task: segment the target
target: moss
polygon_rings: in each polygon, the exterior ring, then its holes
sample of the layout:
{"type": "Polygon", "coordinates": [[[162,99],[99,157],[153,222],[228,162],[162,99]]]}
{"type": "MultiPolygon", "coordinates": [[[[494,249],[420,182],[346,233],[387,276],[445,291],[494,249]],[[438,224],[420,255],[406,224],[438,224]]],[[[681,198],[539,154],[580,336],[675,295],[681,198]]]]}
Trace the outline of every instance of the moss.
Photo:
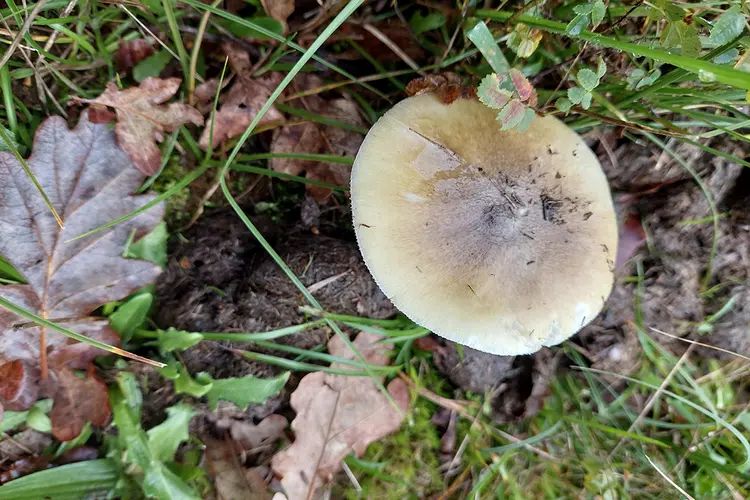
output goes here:
{"type": "MultiPolygon", "coordinates": [[[[436,410],[435,405],[420,399],[410,413],[405,424],[399,432],[378,442],[372,443],[361,460],[348,462],[362,488],[361,498],[372,498],[401,500],[407,498],[425,498],[431,493],[442,490],[442,476],[439,470],[440,462],[440,433],[430,419],[436,410]]],[[[354,488],[342,482],[346,489],[343,496],[348,499],[360,498],[354,488]]]]}
{"type": "MultiPolygon", "coordinates": [[[[165,219],[171,228],[189,220],[190,215],[187,211],[188,202],[190,201],[191,192],[189,187],[184,187],[169,197],[166,202],[166,206],[165,219]]],[[[173,155],[170,159],[162,172],[153,184],[153,190],[158,193],[163,193],[174,187],[181,179],[188,175],[189,171],[185,168],[177,155],[173,155]]]]}

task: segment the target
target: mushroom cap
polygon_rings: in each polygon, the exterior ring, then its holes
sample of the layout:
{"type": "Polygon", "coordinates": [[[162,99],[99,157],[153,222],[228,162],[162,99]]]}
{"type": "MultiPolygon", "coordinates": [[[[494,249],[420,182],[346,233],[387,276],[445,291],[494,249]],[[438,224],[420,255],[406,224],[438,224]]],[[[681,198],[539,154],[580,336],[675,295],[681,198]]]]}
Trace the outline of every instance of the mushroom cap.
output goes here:
{"type": "Polygon", "coordinates": [[[527,131],[501,131],[494,111],[475,100],[461,99],[446,106],[430,93],[405,99],[386,113],[370,130],[355,159],[351,182],[351,198],[355,232],[365,262],[379,287],[406,316],[442,337],[499,356],[525,354],[562,342],[595,318],[612,288],[617,235],[616,217],[608,184],[595,155],[577,134],[553,116],[535,117],[527,131]]]}

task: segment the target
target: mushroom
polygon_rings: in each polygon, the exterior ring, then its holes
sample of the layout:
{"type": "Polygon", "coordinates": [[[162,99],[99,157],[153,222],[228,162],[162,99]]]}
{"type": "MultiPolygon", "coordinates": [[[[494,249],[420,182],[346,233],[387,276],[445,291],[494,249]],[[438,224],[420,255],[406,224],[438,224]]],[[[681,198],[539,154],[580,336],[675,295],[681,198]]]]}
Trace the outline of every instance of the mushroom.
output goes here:
{"type": "Polygon", "coordinates": [[[381,289],[408,318],[441,336],[482,351],[502,355],[528,354],[566,340],[595,318],[611,291],[617,239],[616,216],[608,184],[596,157],[579,136],[553,116],[535,117],[526,132],[501,131],[493,110],[473,99],[460,99],[446,106],[433,94],[422,94],[403,100],[385,114],[369,131],[355,159],[351,181],[351,200],[355,232],[366,265],[381,289]]]}

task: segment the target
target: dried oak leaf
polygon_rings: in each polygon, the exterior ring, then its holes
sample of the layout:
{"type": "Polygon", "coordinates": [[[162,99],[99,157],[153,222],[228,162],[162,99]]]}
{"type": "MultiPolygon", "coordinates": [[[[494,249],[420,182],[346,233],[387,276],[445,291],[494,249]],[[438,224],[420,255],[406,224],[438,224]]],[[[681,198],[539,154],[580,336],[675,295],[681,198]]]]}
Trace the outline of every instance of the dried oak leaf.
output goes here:
{"type": "MultiPolygon", "coordinates": [[[[213,121],[213,147],[229,139],[240,136],[255,118],[283,77],[281,73],[270,73],[264,77],[252,78],[252,67],[247,51],[243,50],[232,44],[225,44],[224,49],[229,57],[230,64],[237,75],[235,81],[227,94],[223,99],[213,121]]],[[[257,124],[261,125],[283,121],[284,117],[276,107],[272,105],[257,124]]],[[[209,145],[211,129],[211,122],[209,119],[199,141],[199,146],[205,150],[209,145]]]]}
{"type": "Polygon", "coordinates": [[[239,458],[243,451],[236,443],[230,440],[220,440],[209,438],[202,438],[206,448],[206,458],[209,473],[213,478],[218,497],[224,500],[271,500],[272,495],[268,490],[266,483],[256,470],[241,466],[239,458]]]}
{"type": "MultiPolygon", "coordinates": [[[[289,500],[308,498],[308,493],[333,479],[334,474],[341,469],[341,461],[353,451],[358,457],[365,451],[368,445],[399,429],[409,405],[409,394],[405,383],[399,379],[393,380],[388,386],[389,392],[402,411],[397,411],[389,401],[379,390],[375,382],[367,377],[355,377],[317,372],[305,376],[291,396],[291,406],[298,413],[292,424],[296,438],[293,444],[273,457],[272,466],[274,472],[282,477],[281,483],[289,500]]],[[[383,337],[362,331],[353,343],[369,363],[382,366],[388,362],[391,349],[375,343],[383,337]]],[[[352,359],[354,355],[339,337],[333,337],[327,348],[332,355],[352,359]]],[[[330,366],[335,369],[347,369],[346,365],[334,363],[330,366]]]]}
{"type": "Polygon", "coordinates": [[[180,103],[162,104],[175,94],[179,88],[181,80],[177,78],[162,79],[149,77],[143,80],[139,87],[134,87],[120,91],[114,83],[109,83],[104,93],[94,99],[86,99],[76,98],[76,102],[93,104],[113,108],[117,116],[115,132],[119,145],[129,154],[137,168],[146,175],[153,175],[158,171],[161,161],[161,152],[156,143],[163,141],[163,131],[173,131],[183,124],[190,123],[203,126],[203,117],[194,107],[180,103]]]}
{"type": "Polygon", "coordinates": [[[426,93],[436,93],[443,104],[449,105],[459,99],[477,99],[476,88],[469,86],[463,86],[461,80],[460,76],[452,72],[444,72],[444,73],[411,80],[407,85],[405,90],[408,96],[420,95],[426,93]]]}
{"type": "MultiPolygon", "coordinates": [[[[33,150],[27,164],[65,223],[65,228],[60,228],[39,193],[14,156],[8,153],[0,154],[0,255],[22,273],[27,284],[0,286],[0,296],[20,307],[52,320],[64,320],[64,326],[76,332],[112,345],[117,344],[119,337],[104,319],[89,317],[90,313],[105,303],[120,299],[153,281],[161,271],[154,263],[122,257],[123,249],[132,232],[138,238],[153,229],[163,217],[163,206],[159,205],[129,220],[81,239],[69,241],[75,237],[134,210],[152,199],[152,195],[130,196],[142,182],[145,176],[132,167],[132,161],[117,145],[114,134],[107,126],[92,124],[84,112],[76,129],[69,130],[63,118],[54,117],[43,122],[36,132],[33,150]]],[[[0,405],[17,410],[28,408],[37,398],[41,373],[47,360],[50,374],[43,391],[54,398],[58,389],[54,382],[62,380],[70,386],[71,380],[65,374],[66,370],[88,368],[93,358],[103,352],[53,331],[36,327],[24,318],[6,309],[0,309],[0,405]]],[[[53,418],[56,434],[64,435],[77,434],[86,419],[101,421],[96,415],[80,414],[70,420],[60,421],[53,418]]],[[[105,388],[90,383],[91,392],[83,398],[97,398],[96,392],[105,388]]]]}
{"type": "MultiPolygon", "coordinates": [[[[361,133],[330,125],[321,125],[314,123],[303,123],[305,124],[282,127],[275,132],[270,149],[272,153],[323,153],[354,157],[365,138],[361,133]]],[[[269,161],[270,168],[276,171],[298,176],[305,171],[307,178],[340,186],[348,186],[351,173],[351,166],[337,163],[321,162],[288,158],[274,158],[269,161]]],[[[366,126],[355,103],[344,98],[325,101],[319,98],[311,101],[312,111],[337,120],[359,127],[366,126]]],[[[332,189],[320,186],[308,185],[307,190],[314,199],[322,202],[331,195],[332,189]]]]}

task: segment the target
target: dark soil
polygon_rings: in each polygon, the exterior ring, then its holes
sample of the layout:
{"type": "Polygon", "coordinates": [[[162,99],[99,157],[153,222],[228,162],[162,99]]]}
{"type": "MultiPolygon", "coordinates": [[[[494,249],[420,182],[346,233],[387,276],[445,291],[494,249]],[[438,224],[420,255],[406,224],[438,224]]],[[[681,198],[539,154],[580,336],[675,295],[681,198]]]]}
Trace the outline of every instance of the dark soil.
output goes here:
{"type": "MultiPolygon", "coordinates": [[[[163,328],[171,327],[192,332],[263,332],[310,321],[299,309],[307,303],[299,291],[256,240],[232,210],[217,210],[203,215],[195,226],[170,242],[168,267],[157,282],[158,309],[156,323],[163,328]]],[[[312,293],[327,312],[381,318],[392,316],[397,312],[372,280],[362,261],[355,242],[314,234],[297,227],[280,227],[261,217],[254,217],[253,221],[305,286],[314,289],[312,293]]],[[[202,342],[180,355],[189,373],[207,372],[214,378],[251,376],[268,377],[282,371],[268,364],[252,362],[225,347],[258,350],[247,344],[220,342],[202,342]]],[[[280,338],[278,342],[306,349],[326,344],[330,333],[327,328],[318,328],[280,338]]],[[[256,420],[276,411],[289,396],[285,392],[263,405],[250,405],[245,415],[256,420]]],[[[153,387],[156,422],[171,402],[171,388],[153,387]]],[[[224,407],[222,415],[241,416],[229,404],[224,407]]]]}

